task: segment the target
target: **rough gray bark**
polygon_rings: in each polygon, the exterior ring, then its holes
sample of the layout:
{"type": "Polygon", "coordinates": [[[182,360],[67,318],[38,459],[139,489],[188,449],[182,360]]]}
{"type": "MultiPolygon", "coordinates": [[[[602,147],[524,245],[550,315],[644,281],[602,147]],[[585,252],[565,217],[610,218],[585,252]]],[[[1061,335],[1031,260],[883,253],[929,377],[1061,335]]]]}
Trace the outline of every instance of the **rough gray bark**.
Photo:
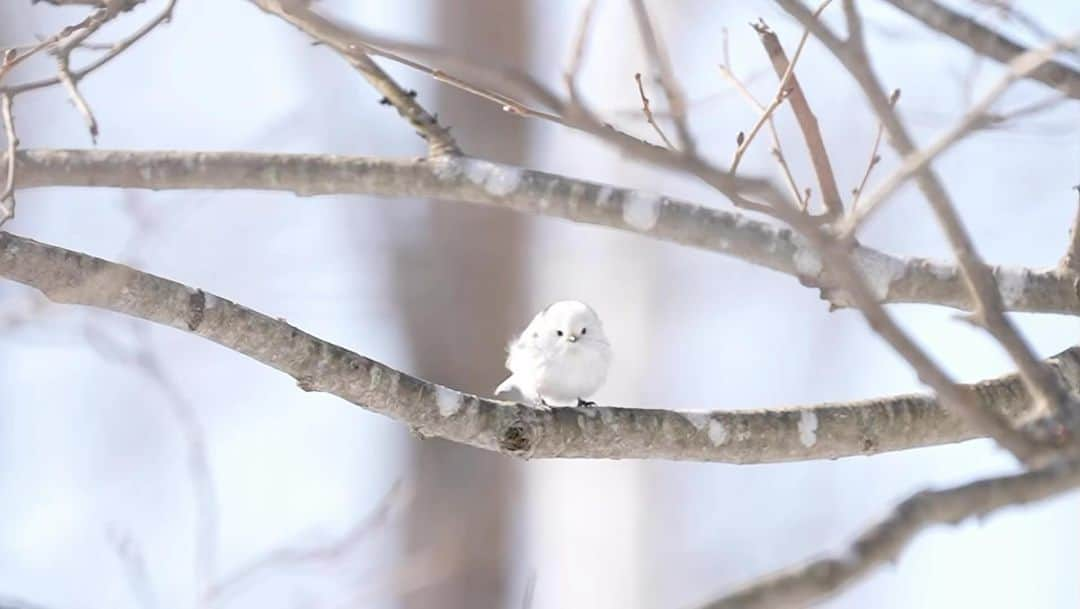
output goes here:
{"type": "MultiPolygon", "coordinates": [[[[17,167],[21,187],[84,186],[163,189],[249,189],[286,191],[305,196],[354,193],[390,197],[422,197],[495,206],[630,231],[658,239],[717,252],[794,276],[812,285],[824,285],[825,297],[835,304],[848,305],[846,295],[828,287],[818,255],[790,229],[735,213],[666,198],[658,194],[620,188],[469,158],[445,158],[425,160],[393,160],[359,157],[225,152],[112,151],[90,150],[32,150],[19,153],[17,167]]],[[[898,258],[861,245],[853,252],[861,270],[883,302],[935,304],[968,310],[971,305],[969,293],[955,266],[920,258],[898,258]]],[[[1077,275],[1058,269],[992,268],[1006,309],[1013,311],[1080,314],[1077,275]]],[[[1063,241],[1068,227],[1062,227],[1063,241]]]]}
{"type": "MultiPolygon", "coordinates": [[[[101,259],[0,232],[0,276],[34,287],[56,302],[94,306],[177,328],[198,335],[295,377],[304,390],[327,392],[409,425],[415,432],[520,457],[657,458],[661,459],[755,463],[834,458],[891,451],[966,440],[979,436],[925,395],[903,395],[870,400],[768,410],[687,412],[614,407],[558,408],[546,413],[521,405],[483,399],[419,379],[305,333],[283,321],[252,310],[212,294],[101,259]]],[[[1016,421],[1025,419],[1029,401],[1017,376],[1009,375],[972,385],[982,405],[1001,410],[1016,421]]],[[[1051,366],[1070,390],[1080,390],[1080,347],[1073,347],[1048,360],[1051,366]]]]}

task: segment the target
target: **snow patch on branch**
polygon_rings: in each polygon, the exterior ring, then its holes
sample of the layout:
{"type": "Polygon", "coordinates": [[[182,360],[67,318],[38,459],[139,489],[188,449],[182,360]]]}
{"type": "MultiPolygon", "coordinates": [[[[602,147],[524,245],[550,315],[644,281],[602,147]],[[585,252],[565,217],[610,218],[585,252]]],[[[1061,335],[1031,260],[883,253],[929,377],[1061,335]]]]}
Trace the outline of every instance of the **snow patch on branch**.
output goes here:
{"type": "Polygon", "coordinates": [[[629,191],[624,200],[622,215],[623,219],[627,224],[641,232],[647,232],[653,229],[658,221],[662,199],[660,195],[638,191],[629,191]]]}
{"type": "Polygon", "coordinates": [[[435,397],[439,413],[444,417],[448,417],[453,415],[459,411],[464,401],[464,396],[459,392],[440,385],[435,385],[435,397]]]}
{"type": "Polygon", "coordinates": [[[687,412],[682,415],[696,430],[701,431],[705,429],[708,426],[709,418],[706,413],[694,412],[687,412]]]}
{"type": "Polygon", "coordinates": [[[810,410],[803,410],[800,415],[800,419],[798,425],[798,429],[800,441],[804,447],[809,448],[813,447],[817,441],[816,431],[818,428],[818,419],[815,413],[810,410]]]}
{"type": "Polygon", "coordinates": [[[490,194],[494,196],[505,196],[518,188],[522,180],[523,172],[520,168],[492,163],[475,159],[462,160],[464,173],[467,179],[473,183],[481,186],[490,194]]]}
{"type": "Polygon", "coordinates": [[[875,298],[880,301],[886,300],[892,283],[903,276],[906,270],[906,265],[899,260],[874,251],[864,250],[858,250],[855,257],[860,272],[875,298]]]}
{"type": "Polygon", "coordinates": [[[995,275],[1004,306],[1007,308],[1016,307],[1018,303],[1022,302],[1025,297],[1029,274],[1023,269],[999,269],[999,272],[995,275]]]}
{"type": "Polygon", "coordinates": [[[708,436],[711,442],[715,446],[720,446],[728,441],[729,435],[727,428],[719,421],[710,418],[709,423],[709,427],[708,436]]]}

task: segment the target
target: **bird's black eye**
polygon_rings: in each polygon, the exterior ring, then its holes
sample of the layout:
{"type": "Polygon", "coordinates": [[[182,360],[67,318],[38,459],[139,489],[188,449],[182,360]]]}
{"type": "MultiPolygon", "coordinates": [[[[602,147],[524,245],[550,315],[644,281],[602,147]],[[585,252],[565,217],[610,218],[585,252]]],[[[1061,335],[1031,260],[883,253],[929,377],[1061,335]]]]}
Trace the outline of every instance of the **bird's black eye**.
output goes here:
{"type": "Polygon", "coordinates": [[[561,337],[564,334],[563,331],[559,330],[557,330],[556,334],[561,337]]]}
{"type": "Polygon", "coordinates": [[[580,333],[581,335],[585,335],[587,331],[587,328],[583,328],[580,333]]]}

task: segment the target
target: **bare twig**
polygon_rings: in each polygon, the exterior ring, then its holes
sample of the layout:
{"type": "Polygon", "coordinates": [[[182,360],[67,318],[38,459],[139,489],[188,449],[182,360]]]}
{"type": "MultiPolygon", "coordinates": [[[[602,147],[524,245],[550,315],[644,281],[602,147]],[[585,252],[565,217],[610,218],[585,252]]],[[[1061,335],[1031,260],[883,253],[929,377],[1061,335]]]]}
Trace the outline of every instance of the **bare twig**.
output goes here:
{"type": "MultiPolygon", "coordinates": [[[[637,23],[640,36],[651,64],[658,75],[658,79],[667,100],[671,116],[680,140],[683,155],[693,157],[696,153],[696,144],[687,122],[685,96],[679,83],[666,48],[657,35],[643,0],[632,0],[631,5],[637,23]]],[[[674,148],[669,143],[668,148],[674,148]]]]}
{"type": "Polygon", "coordinates": [[[982,480],[950,489],[919,492],[898,505],[887,518],[863,532],[846,550],[775,574],[704,605],[701,609],[759,609],[810,605],[836,594],[882,564],[896,561],[909,542],[924,529],[937,524],[957,524],[971,517],[981,518],[1003,508],[1036,502],[1073,490],[1080,485],[1080,461],[1067,461],[1020,474],[982,480]]]}
{"type": "Polygon", "coordinates": [[[366,49],[352,40],[350,32],[340,27],[335,23],[312,10],[302,0],[252,0],[262,11],[278,16],[311,37],[335,50],[358,71],[409,123],[428,144],[429,154],[435,156],[460,154],[460,150],[447,128],[439,124],[436,116],[428,113],[416,100],[414,96],[400,86],[369,57],[366,49]]]}
{"type": "Polygon", "coordinates": [[[58,77],[60,81],[76,108],[83,117],[92,140],[96,144],[98,133],[98,125],[95,117],[89,105],[79,90],[77,84],[70,71],[68,63],[68,56],[65,54],[57,56],[58,70],[58,77]]]}
{"type": "MultiPolygon", "coordinates": [[[[873,170],[879,163],[881,159],[879,152],[880,146],[885,129],[884,123],[879,121],[877,130],[873,144],[865,170],[858,186],[852,190],[853,197],[848,214],[855,215],[860,198],[864,191],[870,176],[873,170]]],[[[895,89],[890,97],[890,105],[894,108],[900,96],[900,89],[895,89]]],[[[845,0],[844,6],[848,7],[850,0],[845,0]]]]}
{"type": "Polygon", "coordinates": [[[6,167],[4,187],[0,194],[0,227],[9,220],[14,217],[16,204],[15,196],[16,154],[19,144],[15,126],[12,95],[6,93],[0,93],[0,118],[3,122],[6,142],[6,167]]]}
{"type": "MultiPolygon", "coordinates": [[[[826,217],[839,218],[843,212],[843,206],[827,150],[816,118],[810,107],[806,97],[794,72],[794,61],[789,62],[778,36],[762,21],[752,27],[757,31],[778,76],[786,81],[789,88],[788,98],[806,143],[822,196],[826,217]]],[[[815,13],[818,14],[829,4],[826,0],[815,13]]]]}
{"type": "MultiPolygon", "coordinates": [[[[734,153],[731,165],[729,171],[733,174],[736,172],[743,157],[751,144],[762,127],[767,124],[772,124],[772,116],[783,102],[787,99],[790,89],[780,89],[769,104],[761,109],[759,117],[755,123],[744,137],[737,141],[737,147],[734,153]]],[[[775,126],[773,130],[775,133],[775,126]]]]}
{"type": "MultiPolygon", "coordinates": [[[[111,61],[159,26],[171,19],[177,0],[167,0],[161,11],[129,36],[121,40],[111,47],[109,51],[96,58],[81,68],[70,70],[71,79],[77,83],[85,77],[111,61]]],[[[66,36],[78,30],[84,32],[92,27],[94,32],[109,19],[130,7],[139,4],[142,0],[131,1],[115,7],[117,10],[95,13],[79,24],[66,28],[62,33],[66,36]]],[[[0,87],[0,93],[6,92],[15,95],[28,91],[53,86],[61,83],[60,77],[56,76],[35,81],[0,87]]],[[[85,36],[79,35],[72,41],[64,43],[73,48],[79,46],[89,33],[85,36]]],[[[104,3],[95,3],[96,6],[104,3]]]]}
{"type": "MultiPolygon", "coordinates": [[[[764,117],[769,130],[772,143],[772,153],[779,166],[793,198],[799,202],[800,211],[806,211],[809,200],[809,192],[804,196],[793,175],[784,155],[780,138],[773,119],[773,115],[779,103],[770,109],[760,104],[742,81],[735,75],[730,63],[730,57],[725,44],[724,59],[724,65],[720,66],[720,73],[759,114],[759,122],[754,125],[759,128],[760,118],[764,117]]],[[[774,98],[774,102],[778,101],[774,98]]]]}
{"type": "Polygon", "coordinates": [[[650,106],[650,102],[644,90],[640,73],[635,73],[635,79],[642,104],[642,111],[647,121],[653,128],[667,147],[672,150],[675,150],[675,147],[665,134],[661,128],[656,122],[653,116],[650,106]]]}

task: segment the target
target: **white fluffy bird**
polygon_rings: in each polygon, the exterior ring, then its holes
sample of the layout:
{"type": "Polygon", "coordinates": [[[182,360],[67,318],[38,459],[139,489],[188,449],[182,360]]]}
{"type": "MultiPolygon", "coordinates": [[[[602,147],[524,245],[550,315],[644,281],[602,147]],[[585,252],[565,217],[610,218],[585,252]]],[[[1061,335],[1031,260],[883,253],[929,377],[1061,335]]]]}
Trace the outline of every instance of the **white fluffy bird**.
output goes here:
{"type": "Polygon", "coordinates": [[[539,408],[554,406],[593,405],[584,399],[595,393],[605,381],[611,359],[611,349],[598,316],[588,305],[577,301],[560,301],[550,305],[535,316],[522,333],[509,344],[506,366],[512,374],[495,389],[496,395],[516,389],[529,401],[539,408]]]}

